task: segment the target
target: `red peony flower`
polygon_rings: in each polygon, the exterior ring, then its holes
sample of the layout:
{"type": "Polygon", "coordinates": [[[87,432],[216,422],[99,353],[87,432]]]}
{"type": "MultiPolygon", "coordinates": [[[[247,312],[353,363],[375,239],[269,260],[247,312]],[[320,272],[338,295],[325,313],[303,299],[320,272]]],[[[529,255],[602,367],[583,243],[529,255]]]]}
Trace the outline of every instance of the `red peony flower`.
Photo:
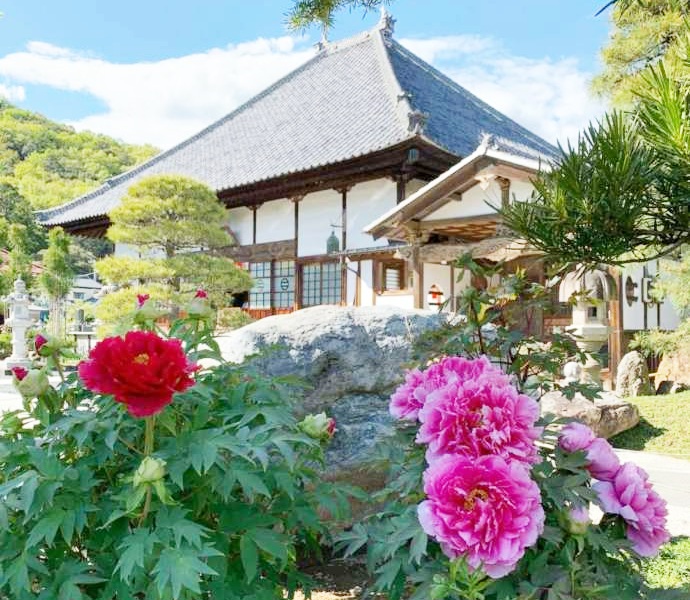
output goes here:
{"type": "Polygon", "coordinates": [[[34,346],[36,353],[40,353],[41,348],[47,343],[48,343],[48,339],[40,333],[35,336],[34,341],[34,346]]]}
{"type": "Polygon", "coordinates": [[[150,296],[149,294],[137,294],[137,307],[139,308],[143,307],[145,303],[149,300],[150,296]]]}
{"type": "Polygon", "coordinates": [[[172,339],[166,340],[152,332],[144,331],[127,332],[124,338],[120,337],[107,338],[98,343],[89,354],[89,358],[79,364],[78,372],[86,387],[92,391],[103,394],[112,394],[118,402],[125,404],[129,413],[135,417],[146,417],[156,414],[172,401],[174,393],[184,391],[195,383],[189,376],[198,368],[196,364],[189,361],[183,351],[179,340],[172,339]]]}
{"type": "Polygon", "coordinates": [[[14,376],[17,380],[17,381],[21,381],[27,376],[29,372],[27,369],[20,366],[16,366],[11,369],[11,371],[14,376]]]}
{"type": "Polygon", "coordinates": [[[195,298],[205,299],[208,298],[208,293],[203,289],[198,289],[195,295],[195,298]]]}

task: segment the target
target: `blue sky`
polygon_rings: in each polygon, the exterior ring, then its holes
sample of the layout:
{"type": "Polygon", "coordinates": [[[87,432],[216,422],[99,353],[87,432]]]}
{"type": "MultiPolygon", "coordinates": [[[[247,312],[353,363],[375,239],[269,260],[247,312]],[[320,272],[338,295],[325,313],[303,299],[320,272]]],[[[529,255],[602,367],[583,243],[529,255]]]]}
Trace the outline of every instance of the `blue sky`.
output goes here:
{"type": "MultiPolygon", "coordinates": [[[[311,56],[320,33],[315,29],[302,36],[286,31],[284,16],[291,6],[290,0],[186,0],[121,0],[116,3],[79,0],[4,0],[1,5],[4,16],[0,21],[0,94],[21,106],[80,128],[100,131],[126,141],[149,142],[163,148],[184,139],[226,113],[311,56]]],[[[390,9],[396,19],[396,38],[476,94],[552,142],[574,136],[579,129],[603,110],[602,102],[589,96],[588,81],[599,68],[598,53],[609,32],[608,15],[594,16],[605,0],[397,0],[390,9]]],[[[329,37],[336,40],[375,26],[379,13],[341,12],[329,37]]]]}

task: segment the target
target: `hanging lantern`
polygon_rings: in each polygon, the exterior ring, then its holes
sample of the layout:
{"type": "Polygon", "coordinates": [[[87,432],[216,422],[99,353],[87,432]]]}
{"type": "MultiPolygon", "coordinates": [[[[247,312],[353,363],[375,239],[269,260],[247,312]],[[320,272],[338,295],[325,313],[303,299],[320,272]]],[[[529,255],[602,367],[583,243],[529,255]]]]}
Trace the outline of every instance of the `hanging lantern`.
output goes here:
{"type": "Polygon", "coordinates": [[[338,238],[333,230],[327,240],[327,251],[326,249],[327,254],[332,254],[336,253],[340,251],[340,243],[338,238]]]}

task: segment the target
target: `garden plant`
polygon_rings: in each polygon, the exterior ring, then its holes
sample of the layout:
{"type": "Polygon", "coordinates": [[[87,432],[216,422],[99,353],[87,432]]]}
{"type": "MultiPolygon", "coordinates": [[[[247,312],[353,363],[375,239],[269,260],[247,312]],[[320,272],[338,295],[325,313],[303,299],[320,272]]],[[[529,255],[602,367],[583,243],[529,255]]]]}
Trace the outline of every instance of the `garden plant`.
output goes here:
{"type": "MultiPolygon", "coordinates": [[[[492,288],[466,290],[459,309],[467,318],[420,346],[421,368],[412,369],[390,399],[390,412],[398,421],[397,437],[382,452],[390,468],[391,479],[377,497],[382,509],[338,538],[346,556],[365,548],[369,567],[377,576],[373,587],[389,598],[487,600],[572,600],[646,597],[640,571],[641,558],[654,555],[669,538],[666,528],[666,504],[650,486],[645,472],[632,463],[621,464],[608,442],[582,423],[540,419],[537,399],[541,390],[559,386],[558,369],[575,345],[565,335],[540,343],[515,325],[525,321],[525,313],[544,305],[547,290],[537,284],[528,284],[519,270],[492,288]],[[590,506],[597,505],[604,514],[597,524],[590,519],[590,506]]],[[[459,265],[487,278],[501,268],[486,268],[466,256],[459,265]]]]}
{"type": "Polygon", "coordinates": [[[298,422],[290,406],[295,382],[264,379],[245,367],[224,363],[212,338],[212,315],[205,292],[199,291],[185,309],[186,317],[173,322],[166,333],[156,326],[157,309],[143,296],[132,316],[133,328],[121,336],[103,339],[74,373],[64,376],[57,388],[50,385],[45,370],[59,366],[65,352],[59,343],[45,335],[36,337],[36,350],[44,365],[30,370],[16,369],[13,377],[24,399],[24,410],[4,414],[0,420],[0,598],[4,600],[186,600],[199,598],[264,599],[292,596],[297,588],[309,592],[311,582],[299,569],[301,561],[319,556],[331,533],[323,518],[336,519],[347,513],[350,490],[322,481],[323,447],[334,433],[334,423],[324,415],[311,415],[298,422]],[[214,366],[202,366],[206,360],[215,360],[214,366]]]}

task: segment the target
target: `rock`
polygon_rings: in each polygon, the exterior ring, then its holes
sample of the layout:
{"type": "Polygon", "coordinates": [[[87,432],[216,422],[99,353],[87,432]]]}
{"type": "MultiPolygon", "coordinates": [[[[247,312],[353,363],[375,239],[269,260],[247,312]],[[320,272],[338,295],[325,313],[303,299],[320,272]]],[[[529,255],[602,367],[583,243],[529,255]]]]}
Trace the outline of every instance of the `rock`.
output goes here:
{"type": "Polygon", "coordinates": [[[543,395],[540,402],[541,411],[543,415],[550,414],[560,417],[574,418],[590,426],[598,437],[608,438],[633,427],[639,422],[639,413],[637,407],[621,399],[617,394],[602,392],[593,402],[578,393],[571,401],[562,392],[554,391],[543,395]]]}
{"type": "Polygon", "coordinates": [[[656,395],[665,395],[671,393],[671,389],[675,386],[674,381],[664,380],[659,383],[657,383],[656,388],[656,395]]]}
{"type": "Polygon", "coordinates": [[[655,383],[658,388],[662,382],[668,381],[690,387],[690,347],[686,347],[680,349],[672,354],[664,355],[661,360],[655,374],[655,383]]]}
{"type": "Polygon", "coordinates": [[[312,386],[305,393],[302,408],[304,412],[325,412],[336,419],[337,433],[327,452],[328,474],[366,485],[361,466],[371,459],[373,446],[393,431],[393,421],[388,412],[389,395],[403,379],[406,363],[410,360],[412,341],[425,331],[439,328],[446,320],[445,315],[426,311],[384,307],[357,307],[317,306],[282,315],[265,318],[216,338],[225,359],[238,363],[264,350],[268,353],[251,359],[252,365],[268,376],[297,376],[312,386]]]}
{"type": "Polygon", "coordinates": [[[674,382],[670,388],[669,393],[670,394],[674,394],[686,391],[690,388],[687,384],[679,382],[674,382]]]}
{"type": "Polygon", "coordinates": [[[632,351],[625,354],[622,358],[617,368],[616,387],[616,393],[622,397],[634,397],[644,395],[654,395],[654,389],[650,382],[649,373],[646,361],[642,355],[636,351],[632,351]]]}

